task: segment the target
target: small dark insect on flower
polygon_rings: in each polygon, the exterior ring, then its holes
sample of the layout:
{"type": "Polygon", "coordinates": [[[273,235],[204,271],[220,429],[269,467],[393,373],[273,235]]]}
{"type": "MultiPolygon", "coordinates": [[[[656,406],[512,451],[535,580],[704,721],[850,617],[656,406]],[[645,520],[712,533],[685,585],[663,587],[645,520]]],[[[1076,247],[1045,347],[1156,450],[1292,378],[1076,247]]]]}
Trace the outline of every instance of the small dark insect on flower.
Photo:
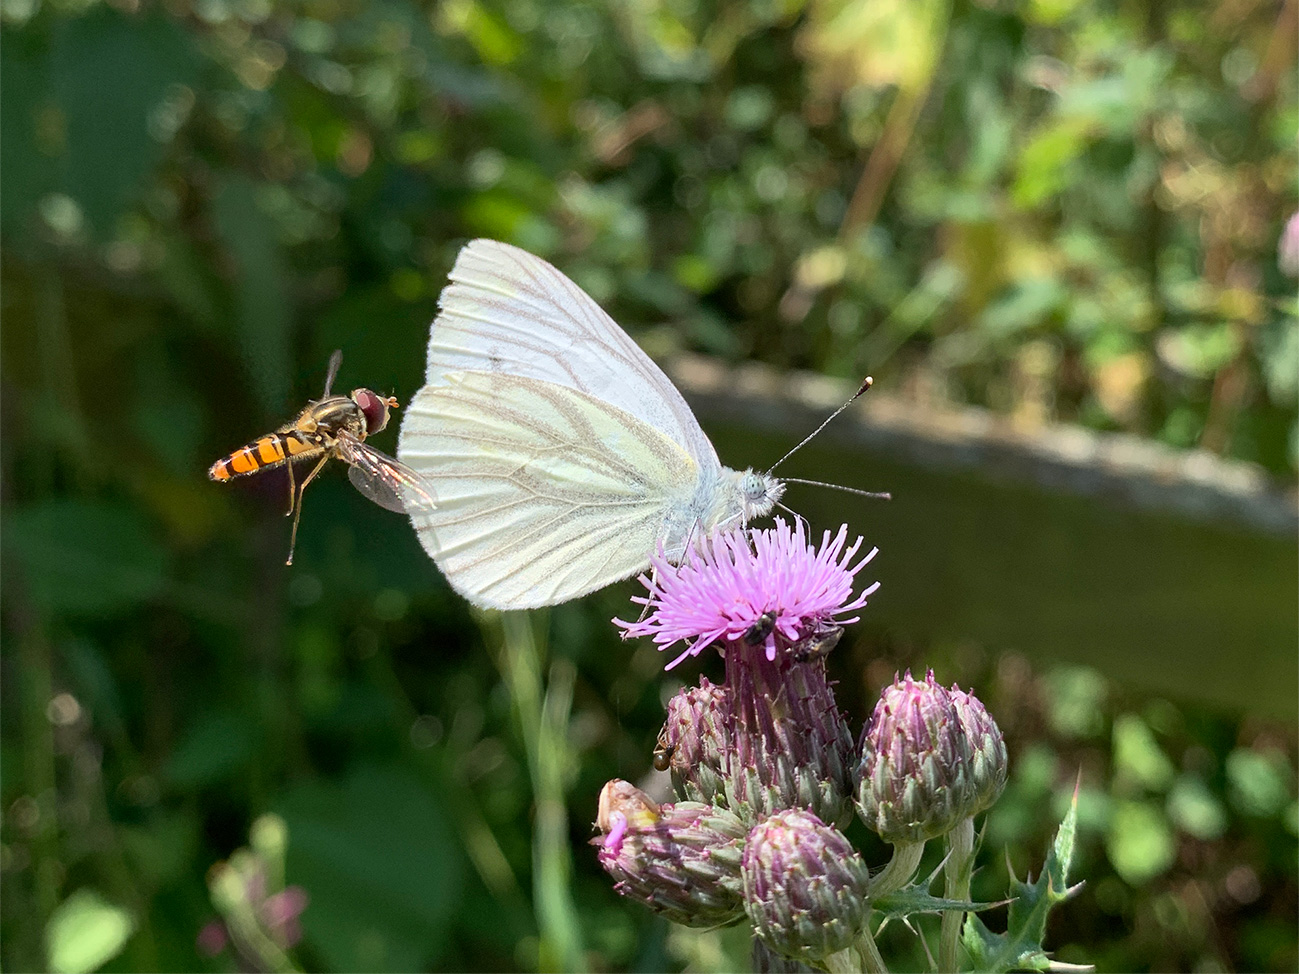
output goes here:
{"type": "Polygon", "coordinates": [[[843,627],[835,625],[828,625],[819,627],[802,638],[791,647],[791,655],[796,662],[804,663],[823,658],[837,645],[843,633],[843,627]]]}
{"type": "Polygon", "coordinates": [[[773,631],[777,618],[777,613],[771,610],[766,610],[748,627],[744,635],[745,642],[751,646],[761,645],[773,631]]]}
{"type": "Polygon", "coordinates": [[[659,771],[667,771],[671,766],[672,759],[677,747],[667,741],[667,727],[665,726],[660,732],[653,755],[653,767],[659,771]]]}

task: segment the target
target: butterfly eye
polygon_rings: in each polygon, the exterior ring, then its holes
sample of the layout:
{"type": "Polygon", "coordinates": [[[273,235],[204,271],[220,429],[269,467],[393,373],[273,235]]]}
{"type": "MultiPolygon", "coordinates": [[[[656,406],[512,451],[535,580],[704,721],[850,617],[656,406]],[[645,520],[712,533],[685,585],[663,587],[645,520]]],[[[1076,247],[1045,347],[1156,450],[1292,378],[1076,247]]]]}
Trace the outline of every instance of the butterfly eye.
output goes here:
{"type": "Polygon", "coordinates": [[[367,389],[361,389],[353,392],[352,397],[361,410],[366,422],[366,435],[372,435],[379,432],[386,426],[388,419],[388,402],[367,389]]]}

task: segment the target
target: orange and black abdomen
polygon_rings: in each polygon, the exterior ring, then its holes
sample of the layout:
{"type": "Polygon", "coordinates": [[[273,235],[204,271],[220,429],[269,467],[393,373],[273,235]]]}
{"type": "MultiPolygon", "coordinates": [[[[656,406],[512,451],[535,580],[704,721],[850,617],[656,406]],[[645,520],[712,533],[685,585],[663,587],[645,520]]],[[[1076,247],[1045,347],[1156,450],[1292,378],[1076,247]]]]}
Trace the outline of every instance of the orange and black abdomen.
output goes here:
{"type": "Polygon", "coordinates": [[[213,464],[209,470],[209,478],[216,481],[228,480],[233,477],[249,474],[282,464],[291,458],[295,458],[308,454],[320,454],[322,446],[302,441],[294,436],[279,434],[269,434],[254,441],[213,464]]]}

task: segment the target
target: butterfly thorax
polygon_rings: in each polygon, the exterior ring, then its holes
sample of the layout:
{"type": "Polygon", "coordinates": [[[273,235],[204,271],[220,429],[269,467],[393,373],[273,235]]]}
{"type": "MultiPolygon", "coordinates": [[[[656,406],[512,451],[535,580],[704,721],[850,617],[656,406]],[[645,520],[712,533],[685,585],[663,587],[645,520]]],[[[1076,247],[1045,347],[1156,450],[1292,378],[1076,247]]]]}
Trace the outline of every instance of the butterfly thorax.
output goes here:
{"type": "Polygon", "coordinates": [[[720,466],[715,472],[705,472],[701,477],[689,504],[669,512],[661,535],[665,555],[672,562],[680,561],[688,544],[697,544],[719,531],[740,529],[753,520],[769,514],[784,491],[784,484],[767,474],[750,470],[738,471],[720,466]]]}

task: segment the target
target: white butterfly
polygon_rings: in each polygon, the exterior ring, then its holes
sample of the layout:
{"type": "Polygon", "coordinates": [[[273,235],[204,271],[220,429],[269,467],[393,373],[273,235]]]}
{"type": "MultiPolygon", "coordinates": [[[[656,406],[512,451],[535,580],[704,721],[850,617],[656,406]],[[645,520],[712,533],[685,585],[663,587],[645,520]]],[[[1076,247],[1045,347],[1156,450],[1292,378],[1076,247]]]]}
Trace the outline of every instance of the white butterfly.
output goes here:
{"type": "Polygon", "coordinates": [[[666,375],[588,295],[549,263],[513,246],[477,239],[460,251],[431,328],[426,383],[408,406],[401,426],[398,457],[436,486],[437,508],[412,515],[421,542],[454,588],[475,605],[515,610],[565,602],[642,571],[660,544],[671,561],[679,560],[692,540],[770,513],[785,485],[767,473],[725,468],[685,401],[666,375]]]}

